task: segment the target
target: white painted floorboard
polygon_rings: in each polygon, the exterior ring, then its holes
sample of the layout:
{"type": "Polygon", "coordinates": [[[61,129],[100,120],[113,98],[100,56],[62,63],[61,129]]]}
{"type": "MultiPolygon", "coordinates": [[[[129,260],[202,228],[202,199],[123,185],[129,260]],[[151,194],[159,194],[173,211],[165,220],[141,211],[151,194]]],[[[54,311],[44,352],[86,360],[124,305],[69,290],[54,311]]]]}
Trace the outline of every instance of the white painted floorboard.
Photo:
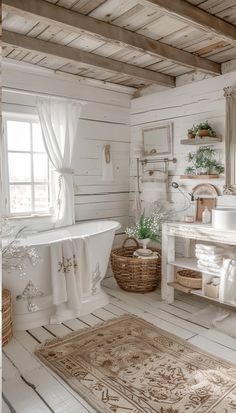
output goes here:
{"type": "Polygon", "coordinates": [[[4,397],[2,407],[2,413],[97,413],[94,409],[55,374],[41,363],[34,355],[35,347],[46,340],[57,336],[61,337],[75,330],[81,330],[126,313],[132,313],[181,338],[216,356],[220,357],[236,365],[236,339],[228,336],[213,329],[208,329],[202,326],[188,321],[189,315],[198,311],[206,304],[194,297],[190,297],[185,294],[177,293],[174,305],[169,305],[161,301],[159,290],[151,293],[143,294],[130,293],[120,290],[113,278],[106,278],[104,282],[104,288],[110,299],[110,303],[103,308],[98,309],[92,313],[63,323],[59,325],[48,325],[26,331],[15,332],[14,337],[9,344],[3,348],[3,391],[4,397]]]}

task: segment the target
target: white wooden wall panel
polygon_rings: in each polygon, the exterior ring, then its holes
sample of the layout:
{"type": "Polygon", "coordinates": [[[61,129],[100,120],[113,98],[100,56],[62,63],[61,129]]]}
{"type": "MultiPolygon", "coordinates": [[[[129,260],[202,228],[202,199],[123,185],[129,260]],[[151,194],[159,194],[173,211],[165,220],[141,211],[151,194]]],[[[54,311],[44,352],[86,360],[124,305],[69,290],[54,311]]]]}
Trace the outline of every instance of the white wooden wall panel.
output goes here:
{"type": "MultiPolygon", "coordinates": [[[[126,87],[123,92],[111,90],[81,84],[77,79],[69,79],[51,75],[47,71],[43,72],[26,71],[8,67],[3,73],[3,86],[35,92],[41,92],[84,100],[88,103],[83,107],[78,130],[78,135],[74,151],[73,164],[75,171],[74,177],[76,221],[99,219],[117,219],[123,227],[118,231],[122,233],[128,224],[129,216],[129,163],[130,141],[130,102],[131,96],[126,87]],[[102,151],[105,144],[110,144],[113,161],[114,173],[115,178],[114,182],[103,182],[102,177],[102,151]]],[[[5,91],[3,94],[4,110],[9,111],[36,113],[35,107],[36,101],[35,96],[18,94],[13,91],[5,91]]]]}
{"type": "MultiPolygon", "coordinates": [[[[236,85],[236,73],[235,71],[216,78],[212,78],[178,87],[174,89],[153,94],[134,99],[131,103],[131,147],[130,151],[131,155],[130,164],[130,216],[133,220],[133,208],[134,192],[136,188],[137,176],[137,164],[136,157],[142,146],[142,128],[152,126],[160,122],[173,122],[173,151],[174,155],[177,159],[177,165],[170,164],[169,171],[168,194],[168,198],[174,205],[176,210],[180,211],[185,201],[178,191],[171,187],[171,182],[176,181],[181,184],[183,189],[187,192],[191,192],[192,187],[204,181],[199,180],[181,180],[180,176],[188,164],[186,158],[188,152],[196,150],[198,146],[185,146],[180,144],[180,140],[186,137],[187,131],[192,125],[207,120],[210,122],[217,133],[217,136],[222,137],[222,142],[215,144],[215,148],[221,161],[224,162],[225,102],[223,88],[232,85],[236,85]]],[[[220,179],[205,181],[215,185],[221,194],[224,183],[223,175],[220,179]]],[[[181,218],[182,213],[178,213],[176,218],[181,218]]]]}

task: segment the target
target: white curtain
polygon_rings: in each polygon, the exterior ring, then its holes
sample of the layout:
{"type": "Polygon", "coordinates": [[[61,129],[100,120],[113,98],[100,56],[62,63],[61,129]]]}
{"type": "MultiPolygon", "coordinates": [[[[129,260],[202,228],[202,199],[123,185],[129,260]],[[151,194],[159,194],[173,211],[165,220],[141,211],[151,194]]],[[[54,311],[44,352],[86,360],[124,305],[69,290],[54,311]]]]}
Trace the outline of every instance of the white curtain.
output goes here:
{"type": "Polygon", "coordinates": [[[82,104],[76,101],[59,99],[56,98],[38,97],[37,102],[37,108],[45,145],[49,157],[54,167],[57,174],[59,184],[57,189],[56,200],[56,222],[55,226],[59,227],[63,226],[75,224],[74,198],[73,179],[74,171],[72,167],[72,160],[74,144],[76,136],[79,117],[81,112],[82,104]]]}

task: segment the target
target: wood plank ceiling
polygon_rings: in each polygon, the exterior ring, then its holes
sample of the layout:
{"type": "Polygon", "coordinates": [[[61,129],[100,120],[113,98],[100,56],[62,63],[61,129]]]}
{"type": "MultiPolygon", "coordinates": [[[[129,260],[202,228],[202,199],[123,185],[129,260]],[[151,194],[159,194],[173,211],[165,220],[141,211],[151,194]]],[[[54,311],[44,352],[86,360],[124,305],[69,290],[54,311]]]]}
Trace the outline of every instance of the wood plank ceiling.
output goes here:
{"type": "Polygon", "coordinates": [[[221,74],[221,64],[236,58],[236,0],[108,0],[3,0],[3,57],[29,63],[76,75],[139,88],[155,83],[168,87],[174,87],[177,76],[196,70],[216,75],[221,74]]]}

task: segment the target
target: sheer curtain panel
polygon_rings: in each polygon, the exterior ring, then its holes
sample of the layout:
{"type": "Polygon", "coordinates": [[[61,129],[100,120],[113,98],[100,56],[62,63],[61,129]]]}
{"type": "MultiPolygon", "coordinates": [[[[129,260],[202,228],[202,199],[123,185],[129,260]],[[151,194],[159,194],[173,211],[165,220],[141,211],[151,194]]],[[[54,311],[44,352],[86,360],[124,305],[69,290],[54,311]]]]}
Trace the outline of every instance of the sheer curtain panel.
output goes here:
{"type": "Polygon", "coordinates": [[[73,150],[77,132],[78,123],[80,116],[82,104],[76,101],[42,97],[38,97],[37,102],[37,108],[46,150],[57,175],[58,181],[56,199],[56,227],[71,225],[75,223],[74,193],[73,184],[73,177],[74,171],[72,165],[73,150]]]}

